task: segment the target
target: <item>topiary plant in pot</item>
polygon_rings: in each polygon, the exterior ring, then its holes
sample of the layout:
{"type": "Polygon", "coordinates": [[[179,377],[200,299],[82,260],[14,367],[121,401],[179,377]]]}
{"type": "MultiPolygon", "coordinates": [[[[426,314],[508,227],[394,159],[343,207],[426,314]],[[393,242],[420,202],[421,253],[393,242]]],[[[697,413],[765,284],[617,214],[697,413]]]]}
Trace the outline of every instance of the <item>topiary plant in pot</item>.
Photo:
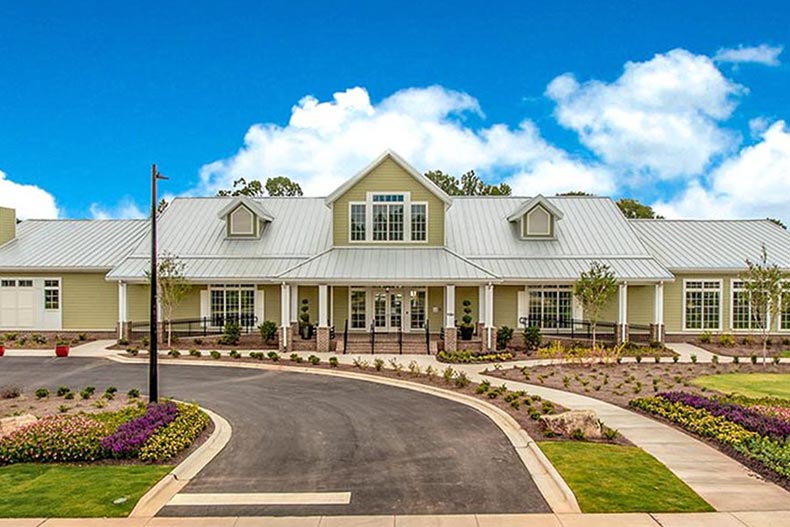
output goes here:
{"type": "Polygon", "coordinates": [[[474,333],[474,329],[471,305],[471,301],[468,299],[464,299],[462,303],[463,305],[463,312],[462,321],[460,325],[460,335],[462,340],[470,341],[474,333]]]}
{"type": "Polygon", "coordinates": [[[302,300],[301,311],[299,316],[300,322],[299,332],[300,331],[301,338],[307,340],[312,338],[313,332],[313,327],[310,323],[309,306],[309,302],[306,298],[302,300]]]}
{"type": "Polygon", "coordinates": [[[70,348],[68,340],[60,338],[58,338],[56,342],[55,353],[57,357],[67,357],[69,354],[70,348]]]}

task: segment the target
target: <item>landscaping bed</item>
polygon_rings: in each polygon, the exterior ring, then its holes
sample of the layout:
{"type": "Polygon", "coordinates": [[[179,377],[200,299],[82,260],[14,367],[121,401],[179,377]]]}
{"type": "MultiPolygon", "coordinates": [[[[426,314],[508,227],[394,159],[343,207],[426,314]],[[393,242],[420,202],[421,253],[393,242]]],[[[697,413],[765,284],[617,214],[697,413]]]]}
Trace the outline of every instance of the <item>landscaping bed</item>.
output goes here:
{"type": "Polygon", "coordinates": [[[790,490],[790,401],[782,400],[749,399],[742,396],[734,398],[722,397],[708,397],[687,392],[677,391],[660,393],[653,397],[641,398],[631,401],[632,408],[670,423],[710,443],[764,477],[790,490]]]}
{"type": "Polygon", "coordinates": [[[64,331],[54,332],[50,331],[30,332],[8,332],[0,333],[0,345],[4,345],[6,349],[10,350],[17,349],[30,349],[53,350],[58,342],[66,342],[72,346],[82,345],[96,340],[105,339],[114,339],[117,334],[109,333],[83,332],[68,332],[64,331]]]}
{"type": "Polygon", "coordinates": [[[790,373],[790,364],[760,364],[756,365],[749,363],[727,364],[675,363],[663,359],[658,364],[653,359],[635,363],[581,363],[558,362],[552,365],[544,365],[521,368],[490,368],[485,371],[487,375],[505,380],[525,382],[580,394],[599,399],[624,407],[634,398],[652,395],[662,391],[683,390],[695,393],[705,393],[706,387],[694,385],[694,380],[700,376],[724,373],[790,373]]]}
{"type": "MultiPolygon", "coordinates": [[[[763,351],[761,338],[753,335],[736,335],[724,333],[722,334],[704,334],[695,338],[693,344],[713,353],[728,356],[749,358],[754,357],[762,358],[763,351]]],[[[790,358],[790,337],[770,337],[767,341],[766,355],[771,358],[775,357],[790,358]]]]}

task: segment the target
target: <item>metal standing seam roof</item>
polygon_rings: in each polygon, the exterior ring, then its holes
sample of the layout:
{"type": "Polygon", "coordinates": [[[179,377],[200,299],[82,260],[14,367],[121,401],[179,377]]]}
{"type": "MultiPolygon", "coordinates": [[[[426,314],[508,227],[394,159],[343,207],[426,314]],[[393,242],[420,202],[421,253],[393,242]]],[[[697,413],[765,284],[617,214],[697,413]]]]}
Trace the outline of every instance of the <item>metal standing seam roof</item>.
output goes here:
{"type": "Polygon", "coordinates": [[[785,269],[790,269],[790,233],[768,220],[630,220],[630,224],[648,249],[658,261],[670,269],[677,270],[741,270],[746,268],[745,260],[758,261],[761,257],[764,244],[770,261],[785,269]]]}
{"type": "Polygon", "coordinates": [[[417,282],[476,281],[497,280],[496,275],[442,247],[426,248],[404,247],[367,247],[334,248],[304,262],[281,274],[279,278],[286,280],[317,280],[358,283],[365,282],[417,282]]]}
{"type": "MultiPolygon", "coordinates": [[[[269,258],[265,257],[249,258],[179,257],[179,261],[184,263],[184,276],[189,280],[199,282],[205,282],[217,280],[225,280],[238,281],[242,280],[254,282],[271,279],[286,270],[302,262],[304,258],[269,258]]],[[[135,256],[126,259],[107,275],[107,280],[140,281],[145,279],[145,273],[150,267],[150,258],[135,256]]]]}
{"type": "Polygon", "coordinates": [[[0,246],[0,269],[7,270],[34,269],[48,269],[107,270],[118,264],[133,248],[144,234],[147,224],[146,220],[26,220],[16,226],[16,238],[0,246]]]}
{"type": "Polygon", "coordinates": [[[470,261],[478,264],[494,273],[504,280],[525,281],[537,282],[542,281],[576,281],[582,272],[589,270],[591,263],[595,261],[608,265],[618,279],[629,281],[669,281],[674,280],[674,276],[662,265],[652,258],[490,258],[474,258],[470,261]]]}

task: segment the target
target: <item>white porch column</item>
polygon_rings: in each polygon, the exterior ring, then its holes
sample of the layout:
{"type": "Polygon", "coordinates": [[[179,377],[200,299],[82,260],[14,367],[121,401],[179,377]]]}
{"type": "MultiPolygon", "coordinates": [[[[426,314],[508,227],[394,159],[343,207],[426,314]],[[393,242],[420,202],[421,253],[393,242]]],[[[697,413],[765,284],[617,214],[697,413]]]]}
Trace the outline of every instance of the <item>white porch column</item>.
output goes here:
{"type": "Polygon", "coordinates": [[[486,316],[486,286],[480,284],[478,294],[478,323],[485,326],[486,316]]]}
{"type": "Polygon", "coordinates": [[[300,304],[299,302],[298,285],[290,285],[290,323],[298,323],[299,310],[300,304]]]}
{"type": "Polygon", "coordinates": [[[281,321],[282,343],[283,347],[287,347],[289,343],[288,338],[290,328],[291,314],[291,297],[290,299],[291,287],[287,284],[283,283],[281,286],[281,321]]]}
{"type": "Polygon", "coordinates": [[[329,313],[328,305],[329,301],[328,286],[325,284],[319,285],[318,294],[318,323],[319,327],[329,327],[328,318],[328,311],[329,313]]]}
{"type": "Polygon", "coordinates": [[[654,322],[651,334],[651,339],[655,341],[662,342],[665,340],[664,321],[664,286],[663,282],[655,283],[654,294],[654,322]]]}
{"type": "Polygon", "coordinates": [[[618,325],[619,329],[618,336],[618,342],[622,343],[626,341],[628,337],[627,308],[628,310],[628,285],[626,281],[619,284],[618,305],[618,325]]]}
{"type": "Polygon", "coordinates": [[[445,285],[445,304],[444,308],[445,316],[445,328],[455,328],[455,285],[445,285]]]}
{"type": "Polygon", "coordinates": [[[486,339],[487,349],[490,350],[492,349],[494,319],[493,315],[494,303],[494,288],[493,284],[487,284],[485,287],[485,315],[486,339]]]}
{"type": "Polygon", "coordinates": [[[127,320],[127,284],[122,281],[118,281],[118,330],[119,334],[118,338],[120,339],[124,338],[124,327],[127,320]]]}

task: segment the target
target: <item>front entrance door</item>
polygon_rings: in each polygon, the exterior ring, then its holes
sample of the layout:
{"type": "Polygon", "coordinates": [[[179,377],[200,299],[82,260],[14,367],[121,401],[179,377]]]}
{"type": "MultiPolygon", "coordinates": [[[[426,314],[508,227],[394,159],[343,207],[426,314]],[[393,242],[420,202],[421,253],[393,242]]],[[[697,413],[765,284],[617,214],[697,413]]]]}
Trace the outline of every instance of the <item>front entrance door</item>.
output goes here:
{"type": "Polygon", "coordinates": [[[402,327],[403,313],[403,294],[402,290],[373,290],[373,305],[374,315],[373,317],[375,328],[382,331],[396,331],[402,327]]]}

